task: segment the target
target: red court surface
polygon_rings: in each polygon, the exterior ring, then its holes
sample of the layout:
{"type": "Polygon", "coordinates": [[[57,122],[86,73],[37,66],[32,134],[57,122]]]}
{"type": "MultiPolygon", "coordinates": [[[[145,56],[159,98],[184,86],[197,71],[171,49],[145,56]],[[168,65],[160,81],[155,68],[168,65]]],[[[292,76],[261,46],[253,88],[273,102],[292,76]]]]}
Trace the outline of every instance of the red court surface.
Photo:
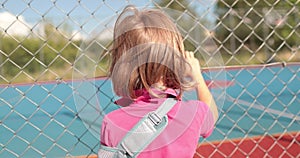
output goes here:
{"type": "Polygon", "coordinates": [[[194,156],[194,158],[202,158],[202,157],[206,158],[208,157],[217,158],[232,157],[230,158],[252,157],[257,158],[262,157],[266,157],[279,158],[277,157],[286,158],[296,158],[300,157],[300,132],[291,132],[291,133],[271,135],[251,137],[240,139],[232,139],[216,142],[211,142],[203,143],[198,147],[197,152],[194,156]]]}
{"type": "MultiPolygon", "coordinates": [[[[216,158],[222,158],[226,157],[235,158],[251,157],[256,158],[266,157],[275,158],[296,158],[300,157],[300,132],[291,132],[291,133],[271,135],[263,136],[249,137],[241,139],[231,139],[223,141],[217,142],[209,142],[200,144],[194,157],[195,158],[209,158],[207,157],[216,158]]],[[[96,155],[91,155],[87,156],[79,156],[75,158],[96,158],[96,155]]]]}

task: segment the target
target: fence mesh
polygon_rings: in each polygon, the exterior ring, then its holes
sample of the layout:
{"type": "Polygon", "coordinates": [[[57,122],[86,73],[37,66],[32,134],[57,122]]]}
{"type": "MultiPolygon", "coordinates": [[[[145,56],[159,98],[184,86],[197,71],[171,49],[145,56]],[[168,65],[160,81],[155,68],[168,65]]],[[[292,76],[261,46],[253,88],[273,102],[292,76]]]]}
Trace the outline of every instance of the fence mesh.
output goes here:
{"type": "MultiPolygon", "coordinates": [[[[112,29],[105,27],[112,23],[109,17],[117,16],[126,5],[131,4],[141,7],[167,8],[191,15],[213,40],[224,61],[227,79],[229,80],[225,102],[214,132],[212,136],[202,141],[194,157],[206,157],[211,156],[230,157],[238,155],[244,157],[259,154],[266,156],[280,156],[295,157],[300,156],[299,147],[299,123],[300,119],[299,112],[300,77],[299,73],[300,49],[300,0],[265,0],[261,1],[247,0],[193,0],[180,0],[162,1],[158,0],[126,1],[72,1],[0,0],[0,15],[0,147],[0,157],[63,157],[83,155],[90,156],[96,154],[99,146],[99,141],[90,132],[89,128],[78,128],[84,127],[74,104],[73,98],[72,73],[85,73],[76,68],[74,64],[85,40],[92,35],[92,30],[102,30],[101,37],[89,42],[88,49],[106,50],[111,39],[112,29]]],[[[108,69],[109,55],[103,55],[97,63],[96,76],[106,76],[108,69]]],[[[178,17],[175,21],[183,32],[184,39],[188,39],[193,32],[183,26],[178,17]]],[[[107,100],[114,100],[103,89],[101,82],[98,92],[105,96],[107,100]]],[[[194,28],[194,23],[189,23],[187,27],[194,28]]],[[[106,102],[107,107],[112,106],[112,102],[106,102]]],[[[192,50],[196,48],[187,46],[192,50]]]]}

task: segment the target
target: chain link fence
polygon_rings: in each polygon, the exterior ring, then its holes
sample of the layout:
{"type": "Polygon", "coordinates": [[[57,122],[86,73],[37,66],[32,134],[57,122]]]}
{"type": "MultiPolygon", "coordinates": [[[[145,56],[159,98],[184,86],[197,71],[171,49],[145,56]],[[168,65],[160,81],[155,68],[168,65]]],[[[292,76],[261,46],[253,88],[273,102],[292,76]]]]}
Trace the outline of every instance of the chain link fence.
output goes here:
{"type": "MultiPolygon", "coordinates": [[[[75,1],[0,0],[0,15],[0,153],[0,157],[69,157],[82,155],[91,156],[96,154],[99,146],[99,140],[92,135],[88,126],[84,126],[74,104],[72,80],[72,75],[83,73],[74,66],[79,51],[84,51],[83,47],[95,50],[107,50],[112,39],[111,19],[119,14],[126,5],[133,4],[139,7],[149,7],[161,9],[168,8],[191,16],[205,31],[205,35],[214,41],[214,49],[221,54],[228,82],[225,102],[214,132],[211,137],[201,141],[195,157],[233,157],[237,155],[245,157],[261,153],[261,156],[280,156],[295,157],[300,156],[299,147],[299,126],[300,62],[300,0],[265,0],[261,1],[241,0],[193,0],[177,0],[165,1],[161,0],[123,1],[75,1]],[[99,36],[90,41],[95,30],[99,36]]],[[[193,47],[187,40],[193,33],[190,28],[194,28],[195,23],[182,23],[179,16],[174,19],[183,35],[187,49],[196,51],[197,47],[193,47]]],[[[109,54],[104,54],[98,59],[94,76],[99,77],[106,77],[108,70],[109,54]]],[[[97,92],[104,96],[107,102],[103,103],[107,107],[114,106],[112,102],[113,98],[105,90],[106,79],[100,79],[97,92]]],[[[198,55],[204,70],[206,62],[198,55]]],[[[209,44],[205,49],[211,49],[209,44]]]]}

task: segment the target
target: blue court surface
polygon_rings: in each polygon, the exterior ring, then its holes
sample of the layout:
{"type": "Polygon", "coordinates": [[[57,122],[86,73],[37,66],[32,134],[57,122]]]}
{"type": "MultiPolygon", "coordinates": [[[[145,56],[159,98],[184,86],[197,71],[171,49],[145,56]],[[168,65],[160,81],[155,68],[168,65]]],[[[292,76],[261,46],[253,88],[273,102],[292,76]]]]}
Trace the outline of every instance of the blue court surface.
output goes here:
{"type": "MultiPolygon", "coordinates": [[[[99,139],[88,130],[79,116],[74,100],[72,82],[64,82],[41,83],[17,85],[1,85],[0,90],[0,157],[60,157],[95,154],[99,147],[99,139]]],[[[300,66],[296,64],[288,64],[285,68],[280,65],[271,67],[258,67],[226,69],[226,81],[233,83],[226,88],[226,94],[224,98],[224,102],[218,122],[214,131],[207,141],[217,141],[263,135],[268,135],[296,131],[300,131],[300,72],[300,66]]],[[[116,98],[112,98],[112,90],[110,80],[98,79],[94,82],[99,87],[97,91],[100,102],[106,112],[110,111],[118,107],[111,102],[116,98]]],[[[199,142],[204,141],[200,138],[199,142]]]]}

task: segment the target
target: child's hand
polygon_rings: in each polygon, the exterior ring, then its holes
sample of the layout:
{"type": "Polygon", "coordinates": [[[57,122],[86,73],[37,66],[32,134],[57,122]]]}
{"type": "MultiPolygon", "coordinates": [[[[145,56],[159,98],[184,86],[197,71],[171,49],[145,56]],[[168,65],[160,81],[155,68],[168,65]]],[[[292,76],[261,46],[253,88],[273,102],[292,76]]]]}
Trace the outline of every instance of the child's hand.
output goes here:
{"type": "Polygon", "coordinates": [[[191,77],[193,80],[194,81],[198,83],[203,79],[201,72],[200,65],[198,59],[197,60],[194,56],[194,53],[189,51],[185,51],[185,53],[183,55],[186,60],[190,66],[187,70],[186,75],[191,77]]]}
{"type": "Polygon", "coordinates": [[[210,109],[213,113],[214,119],[216,121],[218,117],[218,110],[213,97],[212,96],[205,82],[200,69],[200,65],[198,60],[194,57],[194,54],[195,53],[186,51],[183,56],[190,65],[191,67],[191,69],[187,69],[187,72],[186,72],[188,76],[192,77],[192,79],[198,83],[197,86],[195,86],[198,98],[198,100],[202,101],[208,105],[210,109]]]}

